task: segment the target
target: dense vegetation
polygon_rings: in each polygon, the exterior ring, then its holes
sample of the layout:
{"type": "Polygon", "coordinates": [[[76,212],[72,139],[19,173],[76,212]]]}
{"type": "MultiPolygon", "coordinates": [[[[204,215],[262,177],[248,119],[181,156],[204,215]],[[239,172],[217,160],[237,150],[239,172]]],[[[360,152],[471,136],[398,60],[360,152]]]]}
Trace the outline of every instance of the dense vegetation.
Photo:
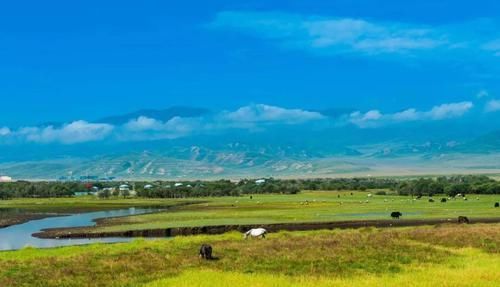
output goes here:
{"type": "Polygon", "coordinates": [[[437,179],[423,178],[415,180],[405,181],[399,182],[396,187],[396,191],[401,195],[430,196],[437,194],[446,194],[450,196],[454,196],[458,194],[500,194],[500,183],[486,176],[453,176],[451,177],[438,177],[437,179]]]}
{"type": "Polygon", "coordinates": [[[68,197],[73,196],[75,192],[79,191],[86,190],[85,184],[78,182],[38,182],[18,181],[14,182],[0,183],[0,199],[19,198],[51,197],[68,197]]]}
{"type": "MultiPolygon", "coordinates": [[[[486,176],[466,175],[468,176],[455,176],[432,178],[405,179],[369,178],[312,179],[298,179],[284,180],[271,178],[263,180],[243,180],[236,182],[227,180],[211,181],[196,181],[174,182],[166,181],[144,182],[134,182],[130,184],[140,197],[153,198],[176,198],[222,196],[235,196],[247,194],[271,194],[275,193],[288,194],[295,194],[303,190],[356,190],[361,191],[378,189],[383,190],[391,190],[401,195],[424,196],[422,195],[447,194],[451,196],[458,194],[500,194],[500,183],[486,176]]],[[[115,195],[129,196],[128,190],[120,193],[117,188],[124,182],[100,182],[94,183],[72,182],[35,182],[19,181],[8,183],[0,183],[0,199],[46,197],[67,197],[72,196],[77,192],[96,191],[100,190],[99,196],[105,198],[115,195]],[[114,190],[105,189],[106,187],[114,190]]]]}

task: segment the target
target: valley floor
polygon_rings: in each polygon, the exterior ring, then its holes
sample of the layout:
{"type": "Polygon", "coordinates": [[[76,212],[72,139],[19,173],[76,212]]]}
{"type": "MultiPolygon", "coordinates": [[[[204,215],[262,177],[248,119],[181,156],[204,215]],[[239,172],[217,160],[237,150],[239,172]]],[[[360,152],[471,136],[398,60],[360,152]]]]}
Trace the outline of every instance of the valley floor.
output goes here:
{"type": "MultiPolygon", "coordinates": [[[[367,192],[351,191],[305,191],[296,195],[269,195],[263,194],[238,197],[219,197],[191,199],[185,199],[184,203],[191,202],[187,205],[178,205],[184,202],[178,200],[150,200],[153,202],[173,205],[177,205],[164,212],[134,216],[98,220],[97,227],[54,230],[42,236],[57,237],[76,236],[80,234],[82,237],[112,234],[135,233],[139,234],[151,231],[164,231],[168,229],[184,228],[185,233],[179,234],[191,234],[189,228],[202,228],[216,226],[227,226],[227,230],[238,229],[238,226],[266,226],[280,224],[294,225],[318,223],[354,221],[361,222],[368,222],[367,226],[382,226],[376,223],[381,222],[387,226],[391,224],[390,212],[399,211],[403,214],[401,222],[394,221],[394,225],[417,225],[425,223],[432,224],[447,222],[456,222],[458,216],[466,216],[473,222],[488,222],[500,220],[500,208],[494,208],[494,203],[500,201],[500,195],[468,195],[466,201],[462,198],[448,199],[446,203],[439,202],[445,195],[435,196],[431,201],[426,196],[416,200],[408,196],[384,195],[379,194],[388,191],[373,190],[367,192]],[[410,220],[417,224],[409,224],[410,220]]],[[[116,203],[126,204],[127,199],[116,200],[116,203]]],[[[148,200],[143,199],[140,203],[145,204],[148,200]]]]}

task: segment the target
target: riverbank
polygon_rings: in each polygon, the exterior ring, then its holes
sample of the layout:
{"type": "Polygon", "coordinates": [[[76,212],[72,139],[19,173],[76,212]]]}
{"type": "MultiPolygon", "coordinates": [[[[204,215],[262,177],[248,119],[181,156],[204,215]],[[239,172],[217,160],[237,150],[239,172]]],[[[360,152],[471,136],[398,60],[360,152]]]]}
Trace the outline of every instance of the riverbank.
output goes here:
{"type": "MultiPolygon", "coordinates": [[[[66,228],[46,229],[41,232],[33,234],[34,237],[46,239],[68,239],[97,238],[130,237],[154,237],[152,238],[182,236],[206,234],[207,235],[215,235],[222,234],[233,231],[245,232],[252,228],[260,227],[264,228],[270,232],[291,231],[305,231],[324,230],[343,229],[373,227],[379,228],[402,227],[412,227],[428,225],[455,224],[459,224],[456,219],[426,219],[424,220],[362,220],[330,222],[318,222],[296,223],[244,225],[225,225],[213,226],[183,227],[159,229],[131,230],[108,232],[96,232],[91,228],[83,228],[79,227],[73,228],[66,228]]],[[[470,224],[476,224],[481,223],[485,224],[500,223],[500,217],[498,218],[478,218],[470,219],[470,224]]]]}
{"type": "Polygon", "coordinates": [[[58,216],[62,216],[83,213],[122,209],[134,207],[141,208],[155,208],[162,209],[194,203],[198,203],[201,201],[193,200],[188,201],[184,200],[174,200],[123,198],[106,199],[104,200],[90,197],[70,198],[52,198],[28,199],[0,200],[0,229],[15,225],[24,223],[35,220],[58,216]]]}
{"type": "Polygon", "coordinates": [[[15,225],[22,224],[29,221],[41,219],[49,217],[58,216],[60,216],[60,214],[38,213],[26,213],[24,214],[17,214],[13,215],[3,216],[0,219],[0,229],[3,228],[9,227],[15,225]]]}

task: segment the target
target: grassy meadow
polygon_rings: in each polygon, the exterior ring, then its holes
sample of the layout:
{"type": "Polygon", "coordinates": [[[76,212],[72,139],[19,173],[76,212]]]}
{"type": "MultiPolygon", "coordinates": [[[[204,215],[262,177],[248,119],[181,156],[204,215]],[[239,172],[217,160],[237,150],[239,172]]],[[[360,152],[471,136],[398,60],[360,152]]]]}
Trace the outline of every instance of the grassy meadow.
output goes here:
{"type": "Polygon", "coordinates": [[[220,225],[289,223],[361,220],[390,219],[391,211],[401,211],[403,215],[402,219],[416,219],[443,218],[455,220],[460,214],[472,218],[500,217],[500,209],[493,207],[495,202],[500,201],[500,195],[474,195],[468,196],[467,200],[459,199],[452,199],[444,203],[439,202],[442,196],[434,196],[434,202],[429,202],[427,196],[415,201],[411,197],[392,195],[375,195],[375,192],[351,192],[324,192],[318,191],[310,192],[306,191],[296,195],[256,195],[241,197],[200,198],[201,203],[177,207],[166,212],[119,218],[113,218],[100,221],[97,227],[85,229],[86,232],[101,232],[179,227],[186,227],[220,225]]]}
{"type": "Polygon", "coordinates": [[[21,250],[0,253],[0,286],[147,286],[151,287],[168,286],[399,286],[471,286],[496,286],[500,279],[500,224],[486,224],[458,225],[454,224],[429,227],[412,227],[385,229],[367,228],[348,230],[293,232],[272,233],[265,239],[242,240],[241,234],[234,232],[221,235],[180,237],[164,240],[136,240],[130,243],[104,244],[46,249],[25,248],[21,250]],[[197,257],[198,248],[203,243],[212,244],[217,261],[202,261],[197,257]]]}

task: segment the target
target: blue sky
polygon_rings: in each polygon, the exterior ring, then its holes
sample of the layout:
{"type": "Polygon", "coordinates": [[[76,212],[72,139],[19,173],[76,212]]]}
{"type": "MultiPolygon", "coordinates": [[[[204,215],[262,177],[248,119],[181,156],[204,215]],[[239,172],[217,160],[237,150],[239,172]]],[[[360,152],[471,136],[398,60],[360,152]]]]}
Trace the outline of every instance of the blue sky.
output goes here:
{"type": "MultiPolygon", "coordinates": [[[[21,1],[0,4],[0,127],[5,131],[49,121],[72,123],[80,120],[91,121],[102,117],[148,108],[164,108],[177,105],[203,107],[221,111],[236,112],[245,107],[261,112],[259,104],[288,109],[299,109],[304,112],[328,108],[347,108],[359,111],[347,120],[359,127],[371,127],[393,121],[437,120],[441,110],[452,109],[453,119],[473,112],[477,114],[500,111],[500,6],[494,1],[359,1],[140,1],[21,1]]],[[[106,135],[109,131],[107,126],[92,126],[91,133],[97,128],[106,135]]],[[[160,129],[158,123],[146,122],[153,129],[160,129]]]]}

